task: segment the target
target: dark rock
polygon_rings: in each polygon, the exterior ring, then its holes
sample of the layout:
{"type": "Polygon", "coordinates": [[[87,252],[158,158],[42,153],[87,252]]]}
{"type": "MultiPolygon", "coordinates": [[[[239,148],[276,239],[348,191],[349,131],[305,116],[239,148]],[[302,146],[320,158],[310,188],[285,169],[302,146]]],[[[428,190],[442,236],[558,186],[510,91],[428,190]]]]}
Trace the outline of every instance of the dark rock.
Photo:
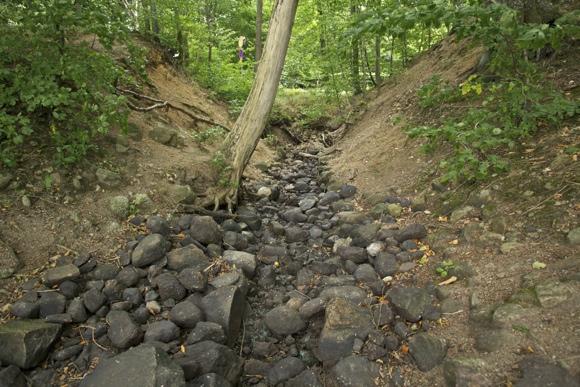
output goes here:
{"type": "Polygon", "coordinates": [[[375,363],[371,362],[362,356],[353,355],[339,361],[332,369],[332,373],[337,387],[370,386],[376,386],[381,379],[379,366],[375,363]]]}
{"type": "Polygon", "coordinates": [[[211,341],[222,344],[226,344],[226,338],[222,326],[216,323],[212,322],[206,322],[200,321],[190,333],[187,339],[187,344],[194,344],[203,341],[211,341]]]}
{"type": "Polygon", "coordinates": [[[242,206],[238,208],[237,213],[240,221],[246,223],[251,231],[256,231],[260,230],[262,223],[261,217],[257,213],[255,209],[248,207],[242,206]]]}
{"type": "Polygon", "coordinates": [[[344,184],[340,187],[339,192],[339,194],[341,198],[346,199],[354,197],[358,189],[354,186],[346,184],[344,184]]]}
{"type": "Polygon", "coordinates": [[[520,360],[519,367],[523,375],[522,378],[515,383],[515,387],[580,387],[580,382],[570,372],[559,365],[552,362],[548,359],[545,359],[538,356],[530,356],[520,360]]]}
{"type": "Polygon", "coordinates": [[[193,268],[186,268],[181,271],[177,277],[180,283],[189,291],[202,292],[206,289],[207,285],[207,277],[204,273],[193,268]]]}
{"type": "Polygon", "coordinates": [[[189,381],[199,376],[200,374],[200,369],[199,362],[195,359],[191,357],[186,356],[184,357],[178,357],[174,358],[175,362],[182,368],[184,375],[185,381],[189,381]]]}
{"type": "Polygon", "coordinates": [[[264,318],[264,322],[270,331],[279,336],[284,336],[291,335],[300,331],[306,327],[305,323],[302,319],[297,311],[286,306],[279,306],[267,312],[264,318]]]}
{"type": "Polygon", "coordinates": [[[410,224],[398,233],[395,235],[395,239],[400,243],[411,239],[421,239],[427,237],[427,231],[424,225],[418,224],[410,224]]]}
{"type": "Polygon", "coordinates": [[[282,213],[281,217],[288,222],[295,223],[302,223],[304,222],[309,218],[303,213],[301,208],[292,208],[282,213]]]}
{"type": "Polygon", "coordinates": [[[241,269],[248,278],[253,278],[255,274],[257,264],[256,255],[248,253],[241,251],[229,250],[224,252],[223,257],[224,260],[231,265],[235,266],[237,268],[241,269]]]}
{"type": "MultiPolygon", "coordinates": [[[[242,231],[242,229],[240,225],[232,219],[226,219],[221,225],[223,230],[227,232],[228,231],[234,232],[238,233],[242,231]]],[[[191,220],[191,215],[190,217],[190,222],[191,220]]]]}
{"type": "Polygon", "coordinates": [[[194,328],[203,318],[203,312],[197,306],[192,303],[188,301],[184,301],[179,303],[171,310],[169,319],[179,326],[183,328],[194,328]]]}
{"type": "Polygon", "coordinates": [[[157,286],[160,297],[163,301],[171,299],[178,301],[182,300],[187,295],[187,291],[181,284],[175,275],[171,273],[163,273],[156,277],[154,280],[155,285],[157,286]]]}
{"type": "Polygon", "coordinates": [[[297,226],[293,226],[286,228],[285,233],[287,243],[303,242],[307,241],[309,237],[309,232],[297,226]]]}
{"type": "Polygon", "coordinates": [[[106,319],[109,326],[107,333],[108,337],[116,348],[125,349],[140,343],[143,336],[141,329],[126,311],[119,311],[115,310],[108,313],[106,319]]]}
{"type": "Polygon", "coordinates": [[[388,305],[383,303],[379,303],[378,305],[373,305],[372,310],[372,317],[373,321],[377,326],[381,327],[389,324],[393,321],[394,317],[394,313],[388,305]]]}
{"type": "Polygon", "coordinates": [[[159,216],[154,215],[147,218],[146,226],[152,234],[160,234],[166,236],[168,236],[170,232],[170,227],[166,220],[159,216]]]}
{"type": "Polygon", "coordinates": [[[218,224],[214,220],[211,216],[193,216],[191,221],[190,234],[192,238],[201,243],[205,245],[212,244],[221,244],[223,236],[223,232],[218,224]]]}
{"type": "Polygon", "coordinates": [[[299,314],[304,320],[308,320],[319,313],[324,311],[326,302],[320,298],[314,298],[304,303],[299,309],[299,314]]]}
{"type": "Polygon", "coordinates": [[[335,202],[341,199],[341,197],[338,192],[332,191],[330,191],[325,193],[319,201],[318,205],[321,206],[327,206],[334,202],[335,202]]]}
{"type": "Polygon", "coordinates": [[[387,294],[388,299],[399,314],[408,321],[415,322],[419,321],[427,307],[432,303],[429,294],[425,289],[417,288],[413,288],[393,287],[387,294]]]}
{"type": "Polygon", "coordinates": [[[239,233],[231,231],[225,231],[223,239],[223,243],[228,249],[241,250],[245,250],[249,246],[248,240],[245,236],[239,233]]]}
{"type": "Polygon", "coordinates": [[[25,376],[18,367],[12,365],[8,366],[8,367],[0,369],[0,387],[27,387],[28,385],[27,380],[25,376]]]}
{"type": "Polygon", "coordinates": [[[211,264],[201,249],[192,244],[187,246],[170,251],[167,255],[167,267],[172,270],[180,271],[186,268],[191,268],[198,271],[203,271],[211,264]]]}
{"type": "Polygon", "coordinates": [[[223,329],[228,339],[228,344],[231,345],[236,339],[240,330],[246,302],[241,290],[236,286],[225,286],[214,291],[205,296],[202,301],[202,308],[206,316],[207,321],[213,322],[219,324],[223,329]]]}
{"type": "Polygon", "coordinates": [[[287,380],[296,376],[302,372],[305,368],[304,363],[299,359],[295,357],[287,357],[275,363],[269,370],[267,374],[267,378],[271,385],[276,385],[287,380]]]}
{"type": "Polygon", "coordinates": [[[368,257],[365,249],[361,247],[351,246],[339,248],[338,253],[340,257],[346,260],[349,260],[357,264],[361,264],[368,261],[368,257]]]}
{"type": "Polygon", "coordinates": [[[54,324],[36,320],[12,320],[0,325],[0,362],[17,366],[22,369],[28,369],[36,366],[45,359],[52,344],[56,341],[60,334],[61,326],[58,324],[54,324]]]}
{"type": "Polygon", "coordinates": [[[46,317],[44,321],[54,323],[61,324],[65,324],[72,323],[72,317],[70,314],[66,313],[63,313],[59,314],[53,314],[46,317]]]}
{"type": "Polygon", "coordinates": [[[199,377],[192,382],[188,384],[188,387],[232,387],[232,384],[222,376],[214,373],[209,373],[199,377]]]}
{"type": "Polygon", "coordinates": [[[0,239],[0,279],[5,279],[11,277],[22,265],[18,257],[12,248],[5,243],[0,239]]]}
{"type": "Polygon", "coordinates": [[[82,352],[83,348],[83,346],[79,344],[75,345],[73,345],[64,348],[59,351],[55,352],[52,356],[55,360],[60,361],[64,361],[76,356],[82,352]]]}
{"type": "Polygon", "coordinates": [[[39,317],[44,318],[50,315],[63,313],[65,311],[66,303],[66,298],[61,294],[57,292],[45,292],[41,294],[39,302],[38,300],[39,308],[39,317]]]}
{"type": "Polygon", "coordinates": [[[325,288],[320,294],[319,297],[326,301],[336,298],[340,298],[348,300],[353,303],[356,304],[362,303],[366,298],[367,296],[366,292],[362,289],[358,287],[354,286],[334,286],[325,288]]]}
{"type": "Polygon", "coordinates": [[[294,378],[285,383],[284,387],[323,387],[323,386],[315,372],[311,370],[305,370],[294,378]]]}
{"type": "Polygon", "coordinates": [[[135,310],[133,312],[131,315],[134,320],[139,324],[145,324],[148,320],[150,315],[148,310],[146,306],[145,307],[144,305],[139,307],[135,310]]]}
{"type": "Polygon", "coordinates": [[[363,264],[358,267],[354,273],[354,276],[357,281],[366,284],[370,284],[380,279],[378,275],[374,269],[370,264],[363,264]]]}
{"type": "Polygon", "coordinates": [[[119,267],[113,264],[98,264],[95,268],[91,273],[91,277],[96,280],[103,280],[105,281],[114,279],[120,271],[119,267]]]}
{"type": "Polygon", "coordinates": [[[452,387],[490,387],[493,385],[487,377],[483,374],[483,370],[485,367],[483,360],[475,358],[453,358],[445,361],[443,368],[444,372],[444,376],[447,386],[452,387]]]}
{"type": "Polygon", "coordinates": [[[86,308],[89,312],[94,313],[98,310],[104,305],[107,300],[107,298],[103,293],[96,289],[91,289],[84,293],[83,297],[83,302],[86,308]]]}
{"type": "Polygon", "coordinates": [[[13,316],[23,319],[33,319],[38,317],[40,307],[36,301],[31,302],[24,300],[19,300],[14,303],[11,308],[10,311],[13,316]]]}
{"type": "Polygon", "coordinates": [[[170,321],[165,320],[161,320],[152,323],[148,326],[144,338],[145,342],[157,341],[167,343],[178,338],[180,333],[179,327],[170,321]]]}
{"type": "Polygon", "coordinates": [[[77,297],[80,293],[80,287],[77,283],[72,281],[67,280],[62,282],[59,286],[59,290],[67,299],[71,299],[77,297]]]}
{"type": "Polygon", "coordinates": [[[80,272],[77,266],[73,264],[66,264],[68,265],[57,266],[46,271],[43,276],[43,283],[48,287],[52,287],[61,283],[67,280],[77,280],[80,276],[80,272]]]}
{"type": "Polygon", "coordinates": [[[122,293],[123,300],[128,302],[132,304],[134,306],[138,306],[143,303],[144,299],[142,294],[141,293],[140,289],[136,288],[128,288],[124,290],[123,291],[123,295],[122,293]]]}
{"type": "Polygon", "coordinates": [[[144,267],[157,261],[164,257],[166,252],[168,242],[164,238],[161,234],[151,234],[142,239],[132,252],[131,259],[132,264],[137,267],[144,267]]]}
{"type": "Polygon", "coordinates": [[[181,387],[185,386],[184,374],[180,366],[169,358],[166,353],[151,345],[143,344],[138,346],[109,359],[106,359],[99,363],[95,370],[81,381],[80,387],[101,387],[105,386],[112,387],[181,387]]]}
{"type": "Polygon", "coordinates": [[[233,385],[237,385],[242,371],[242,363],[239,357],[229,348],[223,345],[210,341],[203,341],[186,347],[186,353],[191,357],[198,359],[202,374],[214,373],[223,377],[233,385]]]}
{"type": "Polygon", "coordinates": [[[413,336],[409,341],[409,351],[417,366],[421,371],[425,372],[430,370],[436,366],[442,363],[446,355],[447,349],[447,345],[444,340],[435,337],[425,333],[420,333],[413,336]]]}

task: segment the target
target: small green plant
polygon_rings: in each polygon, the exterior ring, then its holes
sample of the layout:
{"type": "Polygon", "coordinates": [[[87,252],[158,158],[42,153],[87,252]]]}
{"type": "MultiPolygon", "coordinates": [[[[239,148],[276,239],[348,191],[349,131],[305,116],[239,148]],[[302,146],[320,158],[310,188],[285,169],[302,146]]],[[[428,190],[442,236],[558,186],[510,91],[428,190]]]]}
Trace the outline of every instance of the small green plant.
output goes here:
{"type": "Polygon", "coordinates": [[[446,277],[449,275],[449,271],[455,268],[455,263],[451,260],[443,260],[436,269],[437,274],[438,274],[442,277],[446,277]]]}
{"type": "Polygon", "coordinates": [[[225,156],[222,151],[217,151],[214,155],[211,161],[212,165],[216,170],[218,174],[218,184],[220,187],[227,188],[230,184],[230,173],[232,169],[231,165],[227,163],[225,156]]]}
{"type": "Polygon", "coordinates": [[[226,130],[222,127],[216,125],[209,128],[203,131],[194,134],[194,139],[199,143],[203,143],[212,144],[221,139],[227,134],[226,130]]]}
{"type": "Polygon", "coordinates": [[[440,76],[435,75],[424,85],[418,90],[419,102],[420,106],[425,109],[433,107],[444,102],[451,102],[456,101],[461,98],[461,95],[456,87],[452,86],[449,82],[443,82],[440,76]]]}

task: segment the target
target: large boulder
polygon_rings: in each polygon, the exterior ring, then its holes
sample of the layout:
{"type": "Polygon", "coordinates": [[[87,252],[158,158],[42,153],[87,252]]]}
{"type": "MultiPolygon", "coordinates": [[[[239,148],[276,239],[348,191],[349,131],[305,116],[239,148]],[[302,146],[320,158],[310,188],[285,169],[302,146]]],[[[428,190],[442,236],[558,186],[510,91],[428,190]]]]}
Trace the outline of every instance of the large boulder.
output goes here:
{"type": "Polygon", "coordinates": [[[306,327],[306,324],[299,315],[298,311],[287,306],[283,305],[270,310],[265,316],[264,321],[269,330],[278,336],[285,336],[294,334],[300,331],[306,327]]]}
{"type": "Polygon", "coordinates": [[[409,351],[417,366],[420,370],[425,372],[430,370],[441,363],[445,358],[447,351],[447,343],[443,340],[425,333],[419,333],[411,338],[409,341],[409,351]]]}
{"type": "Polygon", "coordinates": [[[412,288],[394,287],[388,292],[387,297],[396,310],[402,317],[411,322],[416,322],[420,320],[428,306],[431,304],[431,299],[428,293],[425,289],[417,288],[412,288]]]}
{"type": "Polygon", "coordinates": [[[137,267],[143,267],[151,264],[159,260],[164,257],[168,247],[168,243],[161,234],[151,234],[142,239],[133,251],[131,256],[132,264],[137,267]]]}
{"type": "Polygon", "coordinates": [[[190,234],[193,239],[205,245],[212,244],[221,245],[222,240],[223,236],[223,232],[219,225],[215,221],[212,217],[208,216],[193,216],[191,221],[190,234]]]}
{"type": "Polygon", "coordinates": [[[244,315],[246,300],[239,287],[231,285],[219,288],[205,296],[202,300],[202,307],[208,321],[219,324],[223,329],[228,339],[228,344],[232,345],[236,339],[240,331],[243,315],[244,315]]]}
{"type": "Polygon", "coordinates": [[[36,366],[43,361],[46,357],[50,348],[60,335],[61,325],[35,320],[13,320],[0,325],[0,362],[7,364],[11,364],[23,369],[28,369],[36,366]]]}
{"type": "Polygon", "coordinates": [[[109,312],[106,318],[109,328],[107,332],[108,337],[115,348],[125,349],[138,344],[141,342],[143,336],[143,332],[137,323],[133,319],[128,312],[120,310],[114,310],[109,312]]]}
{"type": "Polygon", "coordinates": [[[186,355],[190,357],[198,360],[200,370],[202,374],[214,373],[223,377],[233,385],[237,385],[242,371],[242,361],[231,349],[224,345],[219,344],[212,341],[203,341],[186,347],[186,355]]]}
{"type": "Polygon", "coordinates": [[[180,271],[186,268],[192,268],[198,271],[204,271],[210,264],[208,259],[203,252],[199,248],[192,244],[185,247],[172,250],[167,255],[167,267],[172,270],[180,271]]]}
{"type": "Polygon", "coordinates": [[[166,353],[155,347],[145,344],[138,346],[109,359],[103,360],[92,373],[85,377],[81,382],[80,387],[161,387],[166,386],[178,387],[185,386],[185,381],[182,368],[176,363],[170,359],[166,353]]]}

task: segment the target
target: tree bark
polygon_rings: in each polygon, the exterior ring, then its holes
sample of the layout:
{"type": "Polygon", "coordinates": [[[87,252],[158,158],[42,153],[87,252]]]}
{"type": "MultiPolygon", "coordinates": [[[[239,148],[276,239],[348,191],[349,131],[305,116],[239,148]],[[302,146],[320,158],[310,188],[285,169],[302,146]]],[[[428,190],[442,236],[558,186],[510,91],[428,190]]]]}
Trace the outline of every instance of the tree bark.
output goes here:
{"type": "Polygon", "coordinates": [[[276,0],[273,12],[261,62],[259,64],[253,86],[240,115],[223,143],[222,151],[229,166],[227,171],[220,171],[229,173],[228,186],[221,190],[220,195],[213,197],[216,205],[225,202],[230,210],[237,202],[238,189],[244,170],[252,155],[266,126],[267,120],[275,99],[284,64],[296,12],[298,0],[276,0]]]}
{"type": "MultiPolygon", "coordinates": [[[[362,91],[360,83],[360,70],[359,41],[357,38],[352,38],[351,45],[351,77],[353,92],[356,95],[361,93],[362,91]]],[[[351,16],[354,17],[355,14],[358,13],[358,7],[354,0],[351,0],[350,11],[351,16]]]]}
{"type": "Polygon", "coordinates": [[[262,55],[262,39],[263,17],[263,0],[257,0],[256,26],[255,50],[255,54],[256,68],[257,70],[257,64],[260,60],[262,55]]]}
{"type": "Polygon", "coordinates": [[[382,80],[381,69],[381,44],[382,38],[378,33],[375,37],[375,67],[374,65],[375,78],[376,84],[380,84],[382,80]]]}
{"type": "Polygon", "coordinates": [[[152,19],[152,25],[153,33],[156,39],[159,40],[160,30],[159,20],[158,16],[156,0],[151,0],[150,3],[152,19]]]}

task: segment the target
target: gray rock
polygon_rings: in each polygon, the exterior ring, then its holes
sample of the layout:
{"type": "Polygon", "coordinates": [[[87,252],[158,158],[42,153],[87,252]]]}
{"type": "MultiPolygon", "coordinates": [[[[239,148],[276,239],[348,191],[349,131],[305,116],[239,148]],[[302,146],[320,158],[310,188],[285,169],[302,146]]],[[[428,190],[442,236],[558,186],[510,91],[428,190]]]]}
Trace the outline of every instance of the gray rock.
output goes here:
{"type": "Polygon", "coordinates": [[[469,387],[490,387],[493,385],[491,382],[483,373],[486,367],[486,363],[482,360],[477,358],[468,358],[460,357],[446,360],[443,367],[445,380],[448,387],[462,386],[469,387]]]}
{"type": "Polygon", "coordinates": [[[180,271],[186,268],[191,268],[197,271],[204,271],[210,264],[209,260],[199,248],[192,244],[185,247],[175,249],[170,251],[167,255],[167,267],[172,270],[180,271]]]}
{"type": "Polygon", "coordinates": [[[580,227],[577,227],[568,232],[567,237],[568,240],[571,245],[580,245],[580,227]]]}
{"type": "Polygon", "coordinates": [[[383,278],[387,276],[392,276],[398,272],[399,265],[397,261],[395,256],[386,252],[381,252],[375,259],[374,265],[376,270],[379,275],[383,278]]]}
{"type": "Polygon", "coordinates": [[[0,239],[0,279],[5,279],[10,277],[21,267],[21,263],[13,249],[6,244],[0,239]]]}
{"type": "Polygon", "coordinates": [[[188,301],[184,301],[179,303],[171,310],[169,319],[179,326],[183,328],[194,328],[203,318],[203,313],[197,306],[192,303],[188,301]]]}
{"type": "Polygon", "coordinates": [[[268,370],[267,375],[268,380],[271,385],[276,385],[300,374],[305,368],[304,363],[299,359],[295,357],[287,357],[282,359],[277,362],[268,370]]]}
{"type": "Polygon", "coordinates": [[[182,300],[187,295],[187,291],[182,285],[174,274],[170,273],[164,273],[154,278],[154,284],[158,289],[159,295],[162,301],[172,299],[178,301],[182,300]]]}
{"type": "Polygon", "coordinates": [[[249,244],[247,238],[242,234],[237,232],[229,231],[225,231],[224,234],[223,243],[228,249],[239,250],[243,250],[247,249],[249,244]]]}
{"type": "Polygon", "coordinates": [[[478,351],[488,353],[504,350],[514,344],[517,338],[508,330],[504,329],[486,329],[478,331],[474,334],[475,338],[475,347],[478,351]]]}
{"type": "Polygon", "coordinates": [[[222,376],[214,373],[210,373],[200,376],[190,383],[189,382],[188,387],[232,387],[232,384],[228,381],[222,376]]]}
{"type": "Polygon", "coordinates": [[[27,387],[28,385],[27,380],[25,376],[18,367],[14,366],[15,365],[11,365],[5,368],[0,368],[0,387],[27,387]]]}
{"type": "Polygon", "coordinates": [[[176,130],[162,123],[158,123],[149,133],[149,137],[155,141],[164,145],[175,147],[179,146],[178,145],[178,134],[176,130]]]}
{"type": "Polygon", "coordinates": [[[167,343],[176,339],[179,337],[180,331],[179,327],[171,321],[164,320],[160,320],[152,323],[148,326],[144,337],[144,341],[147,342],[156,341],[160,342],[167,343]]]}
{"type": "Polygon", "coordinates": [[[43,276],[43,283],[48,287],[52,287],[61,283],[67,280],[77,280],[80,276],[80,272],[77,266],[73,264],[66,264],[68,265],[57,266],[46,271],[43,276]]]}
{"type": "Polygon", "coordinates": [[[147,218],[146,226],[152,234],[160,234],[164,236],[168,236],[170,232],[170,227],[166,220],[159,216],[154,215],[147,218]]]}
{"type": "Polygon", "coordinates": [[[67,309],[67,313],[71,316],[73,322],[77,323],[81,323],[87,321],[88,315],[82,299],[77,297],[72,300],[69,304],[67,309]]]}
{"type": "Polygon", "coordinates": [[[141,328],[137,325],[128,312],[119,310],[113,310],[107,314],[106,320],[109,327],[107,335],[111,342],[116,348],[125,349],[140,343],[143,336],[141,328]]]}
{"type": "Polygon", "coordinates": [[[535,310],[530,308],[525,308],[518,304],[511,303],[507,303],[501,305],[495,309],[493,313],[492,318],[493,323],[500,327],[511,328],[515,324],[524,323],[531,315],[535,313],[535,310]]]}
{"type": "Polygon", "coordinates": [[[304,329],[306,325],[296,310],[284,305],[285,306],[279,306],[269,311],[264,317],[264,321],[269,330],[278,336],[285,336],[294,334],[304,329]]]}
{"type": "Polygon", "coordinates": [[[13,178],[12,174],[6,172],[2,172],[1,174],[0,172],[0,191],[6,189],[9,185],[13,178]]]}
{"type": "Polygon", "coordinates": [[[395,235],[395,239],[399,242],[403,242],[407,240],[414,239],[424,239],[427,235],[427,231],[424,225],[418,224],[410,224],[398,233],[395,235]]]}
{"type": "Polygon", "coordinates": [[[122,220],[126,219],[129,215],[129,205],[130,207],[129,199],[125,196],[120,195],[114,197],[110,199],[109,204],[109,208],[112,214],[118,219],[122,220]]]}
{"type": "Polygon", "coordinates": [[[363,264],[358,267],[354,273],[354,276],[357,281],[366,284],[370,284],[380,280],[379,276],[374,269],[370,264],[363,264]]]}
{"type": "Polygon", "coordinates": [[[94,314],[104,305],[107,300],[107,298],[102,292],[97,289],[89,289],[83,296],[83,303],[87,310],[94,314]]]}
{"type": "Polygon", "coordinates": [[[324,311],[326,303],[323,299],[319,298],[314,298],[304,303],[299,309],[299,314],[304,320],[308,320],[319,313],[324,311]]]}
{"type": "Polygon", "coordinates": [[[297,226],[293,226],[286,228],[285,233],[286,238],[286,242],[291,243],[300,242],[304,242],[308,240],[309,238],[309,232],[297,226]]]}
{"type": "Polygon", "coordinates": [[[17,366],[22,369],[28,369],[36,366],[42,362],[46,357],[53,343],[60,337],[61,325],[35,320],[11,320],[0,325],[0,362],[17,366]]]}
{"type": "Polygon", "coordinates": [[[98,280],[103,280],[105,281],[114,279],[116,277],[120,270],[118,266],[113,264],[98,264],[91,273],[91,278],[98,280]]]}
{"type": "Polygon", "coordinates": [[[39,306],[36,300],[30,300],[22,299],[17,301],[11,306],[10,311],[13,316],[23,319],[33,319],[38,317],[39,311],[39,306]]]}
{"type": "Polygon", "coordinates": [[[145,267],[159,260],[164,257],[168,246],[168,243],[161,234],[152,234],[147,236],[142,240],[138,244],[133,251],[131,257],[132,264],[137,267],[145,267]]]}
{"type": "Polygon", "coordinates": [[[282,218],[288,222],[295,223],[301,223],[305,222],[308,218],[308,216],[303,213],[301,208],[292,208],[282,213],[282,218]]]}
{"type": "Polygon", "coordinates": [[[346,199],[354,197],[357,191],[357,188],[352,185],[344,184],[340,187],[339,192],[338,192],[341,198],[346,199]]]}
{"type": "Polygon", "coordinates": [[[211,216],[193,216],[191,221],[190,234],[193,239],[205,245],[212,244],[221,244],[223,236],[223,232],[218,224],[214,220],[211,216]]]}
{"type": "Polygon", "coordinates": [[[421,371],[425,372],[430,370],[443,362],[447,352],[447,345],[445,341],[425,333],[420,333],[413,336],[409,341],[409,351],[417,366],[421,371]]]}
{"type": "Polygon", "coordinates": [[[202,292],[206,289],[207,285],[207,277],[204,273],[193,268],[186,268],[181,271],[178,276],[179,281],[187,290],[195,292],[202,292]]]}
{"type": "Polygon", "coordinates": [[[66,298],[61,294],[57,292],[46,292],[41,294],[40,300],[38,301],[39,307],[39,318],[45,318],[50,315],[59,314],[64,313],[66,306],[66,298]]]}
{"type": "Polygon", "coordinates": [[[556,306],[566,301],[572,296],[573,292],[573,288],[568,284],[556,281],[550,281],[541,283],[536,286],[535,289],[536,296],[542,307],[551,308],[556,306]]]}
{"type": "Polygon", "coordinates": [[[353,355],[340,360],[333,368],[331,372],[337,387],[373,386],[382,385],[380,381],[381,380],[380,369],[378,365],[361,356],[353,355]]]}
{"type": "Polygon", "coordinates": [[[345,299],[355,304],[360,304],[365,300],[367,296],[366,292],[362,289],[355,286],[333,286],[325,288],[319,295],[320,298],[326,301],[337,298],[345,299]]]}
{"type": "Polygon", "coordinates": [[[425,289],[417,288],[413,288],[393,287],[387,294],[388,299],[396,310],[402,317],[411,322],[418,322],[423,315],[427,307],[431,305],[431,300],[429,294],[425,289]]]}
{"type": "Polygon", "coordinates": [[[316,197],[309,196],[300,200],[299,205],[299,206],[302,211],[306,211],[316,206],[317,202],[318,201],[316,197]]]}
{"type": "Polygon", "coordinates": [[[226,338],[222,326],[216,323],[200,321],[190,333],[187,339],[187,344],[194,344],[203,341],[212,341],[221,344],[226,344],[226,338]]]}
{"type": "Polygon", "coordinates": [[[326,365],[336,363],[340,358],[352,354],[355,339],[359,339],[364,340],[373,328],[370,316],[366,310],[342,298],[338,298],[330,301],[327,305],[326,309],[324,326],[320,336],[316,356],[326,365]]]}
{"type": "Polygon", "coordinates": [[[319,201],[318,205],[321,206],[327,206],[334,202],[335,202],[341,199],[341,197],[338,192],[332,191],[330,191],[325,193],[319,201]]]}
{"type": "Polygon", "coordinates": [[[223,345],[210,341],[203,341],[186,347],[186,353],[191,357],[198,359],[201,373],[206,374],[214,373],[225,378],[229,382],[234,385],[237,385],[242,372],[242,363],[239,357],[229,348],[223,345]]]}
{"type": "Polygon", "coordinates": [[[167,186],[164,190],[165,194],[169,199],[175,203],[192,204],[195,200],[195,195],[190,186],[186,185],[180,185],[176,184],[167,186]]]}
{"type": "Polygon", "coordinates": [[[391,308],[386,304],[381,303],[372,306],[372,319],[374,324],[380,327],[390,324],[394,318],[394,314],[391,308]]]}
{"type": "Polygon", "coordinates": [[[141,276],[138,271],[133,267],[129,266],[124,268],[117,274],[116,279],[120,285],[127,287],[131,287],[137,284],[141,276]]]}
{"type": "Polygon", "coordinates": [[[345,247],[340,247],[338,250],[338,255],[345,260],[349,260],[357,264],[361,264],[368,261],[368,257],[365,249],[361,247],[349,246],[345,247]]]}
{"type": "Polygon", "coordinates": [[[231,265],[233,265],[237,268],[241,269],[248,278],[252,278],[254,277],[257,265],[257,260],[255,255],[241,251],[228,250],[223,253],[223,257],[225,261],[231,265]]]}
{"type": "Polygon", "coordinates": [[[321,383],[319,378],[314,371],[310,370],[305,370],[297,376],[291,379],[285,383],[284,387],[323,387],[322,383],[321,383]]]}
{"type": "Polygon", "coordinates": [[[217,289],[205,296],[202,300],[202,307],[208,321],[219,324],[223,329],[228,339],[227,341],[229,345],[233,344],[237,337],[240,331],[242,320],[244,314],[246,301],[240,289],[236,286],[226,286],[217,289]]]}
{"type": "Polygon", "coordinates": [[[451,222],[456,222],[460,220],[468,217],[472,217],[476,215],[476,210],[474,207],[470,206],[464,206],[454,210],[451,214],[450,219],[451,222]]]}
{"type": "Polygon", "coordinates": [[[147,344],[143,344],[111,358],[101,361],[94,371],[83,379],[80,384],[81,387],[166,387],[181,387],[185,386],[185,381],[183,371],[179,365],[170,359],[166,353],[155,347],[147,344]]]}
{"type": "Polygon", "coordinates": [[[98,168],[96,172],[97,181],[101,185],[105,187],[111,188],[118,187],[121,183],[121,177],[119,173],[111,171],[107,169],[103,168],[98,168]]]}
{"type": "Polygon", "coordinates": [[[570,372],[559,365],[554,363],[547,359],[536,356],[530,356],[520,360],[519,367],[523,375],[522,378],[515,383],[514,387],[580,387],[580,382],[570,372]]]}

